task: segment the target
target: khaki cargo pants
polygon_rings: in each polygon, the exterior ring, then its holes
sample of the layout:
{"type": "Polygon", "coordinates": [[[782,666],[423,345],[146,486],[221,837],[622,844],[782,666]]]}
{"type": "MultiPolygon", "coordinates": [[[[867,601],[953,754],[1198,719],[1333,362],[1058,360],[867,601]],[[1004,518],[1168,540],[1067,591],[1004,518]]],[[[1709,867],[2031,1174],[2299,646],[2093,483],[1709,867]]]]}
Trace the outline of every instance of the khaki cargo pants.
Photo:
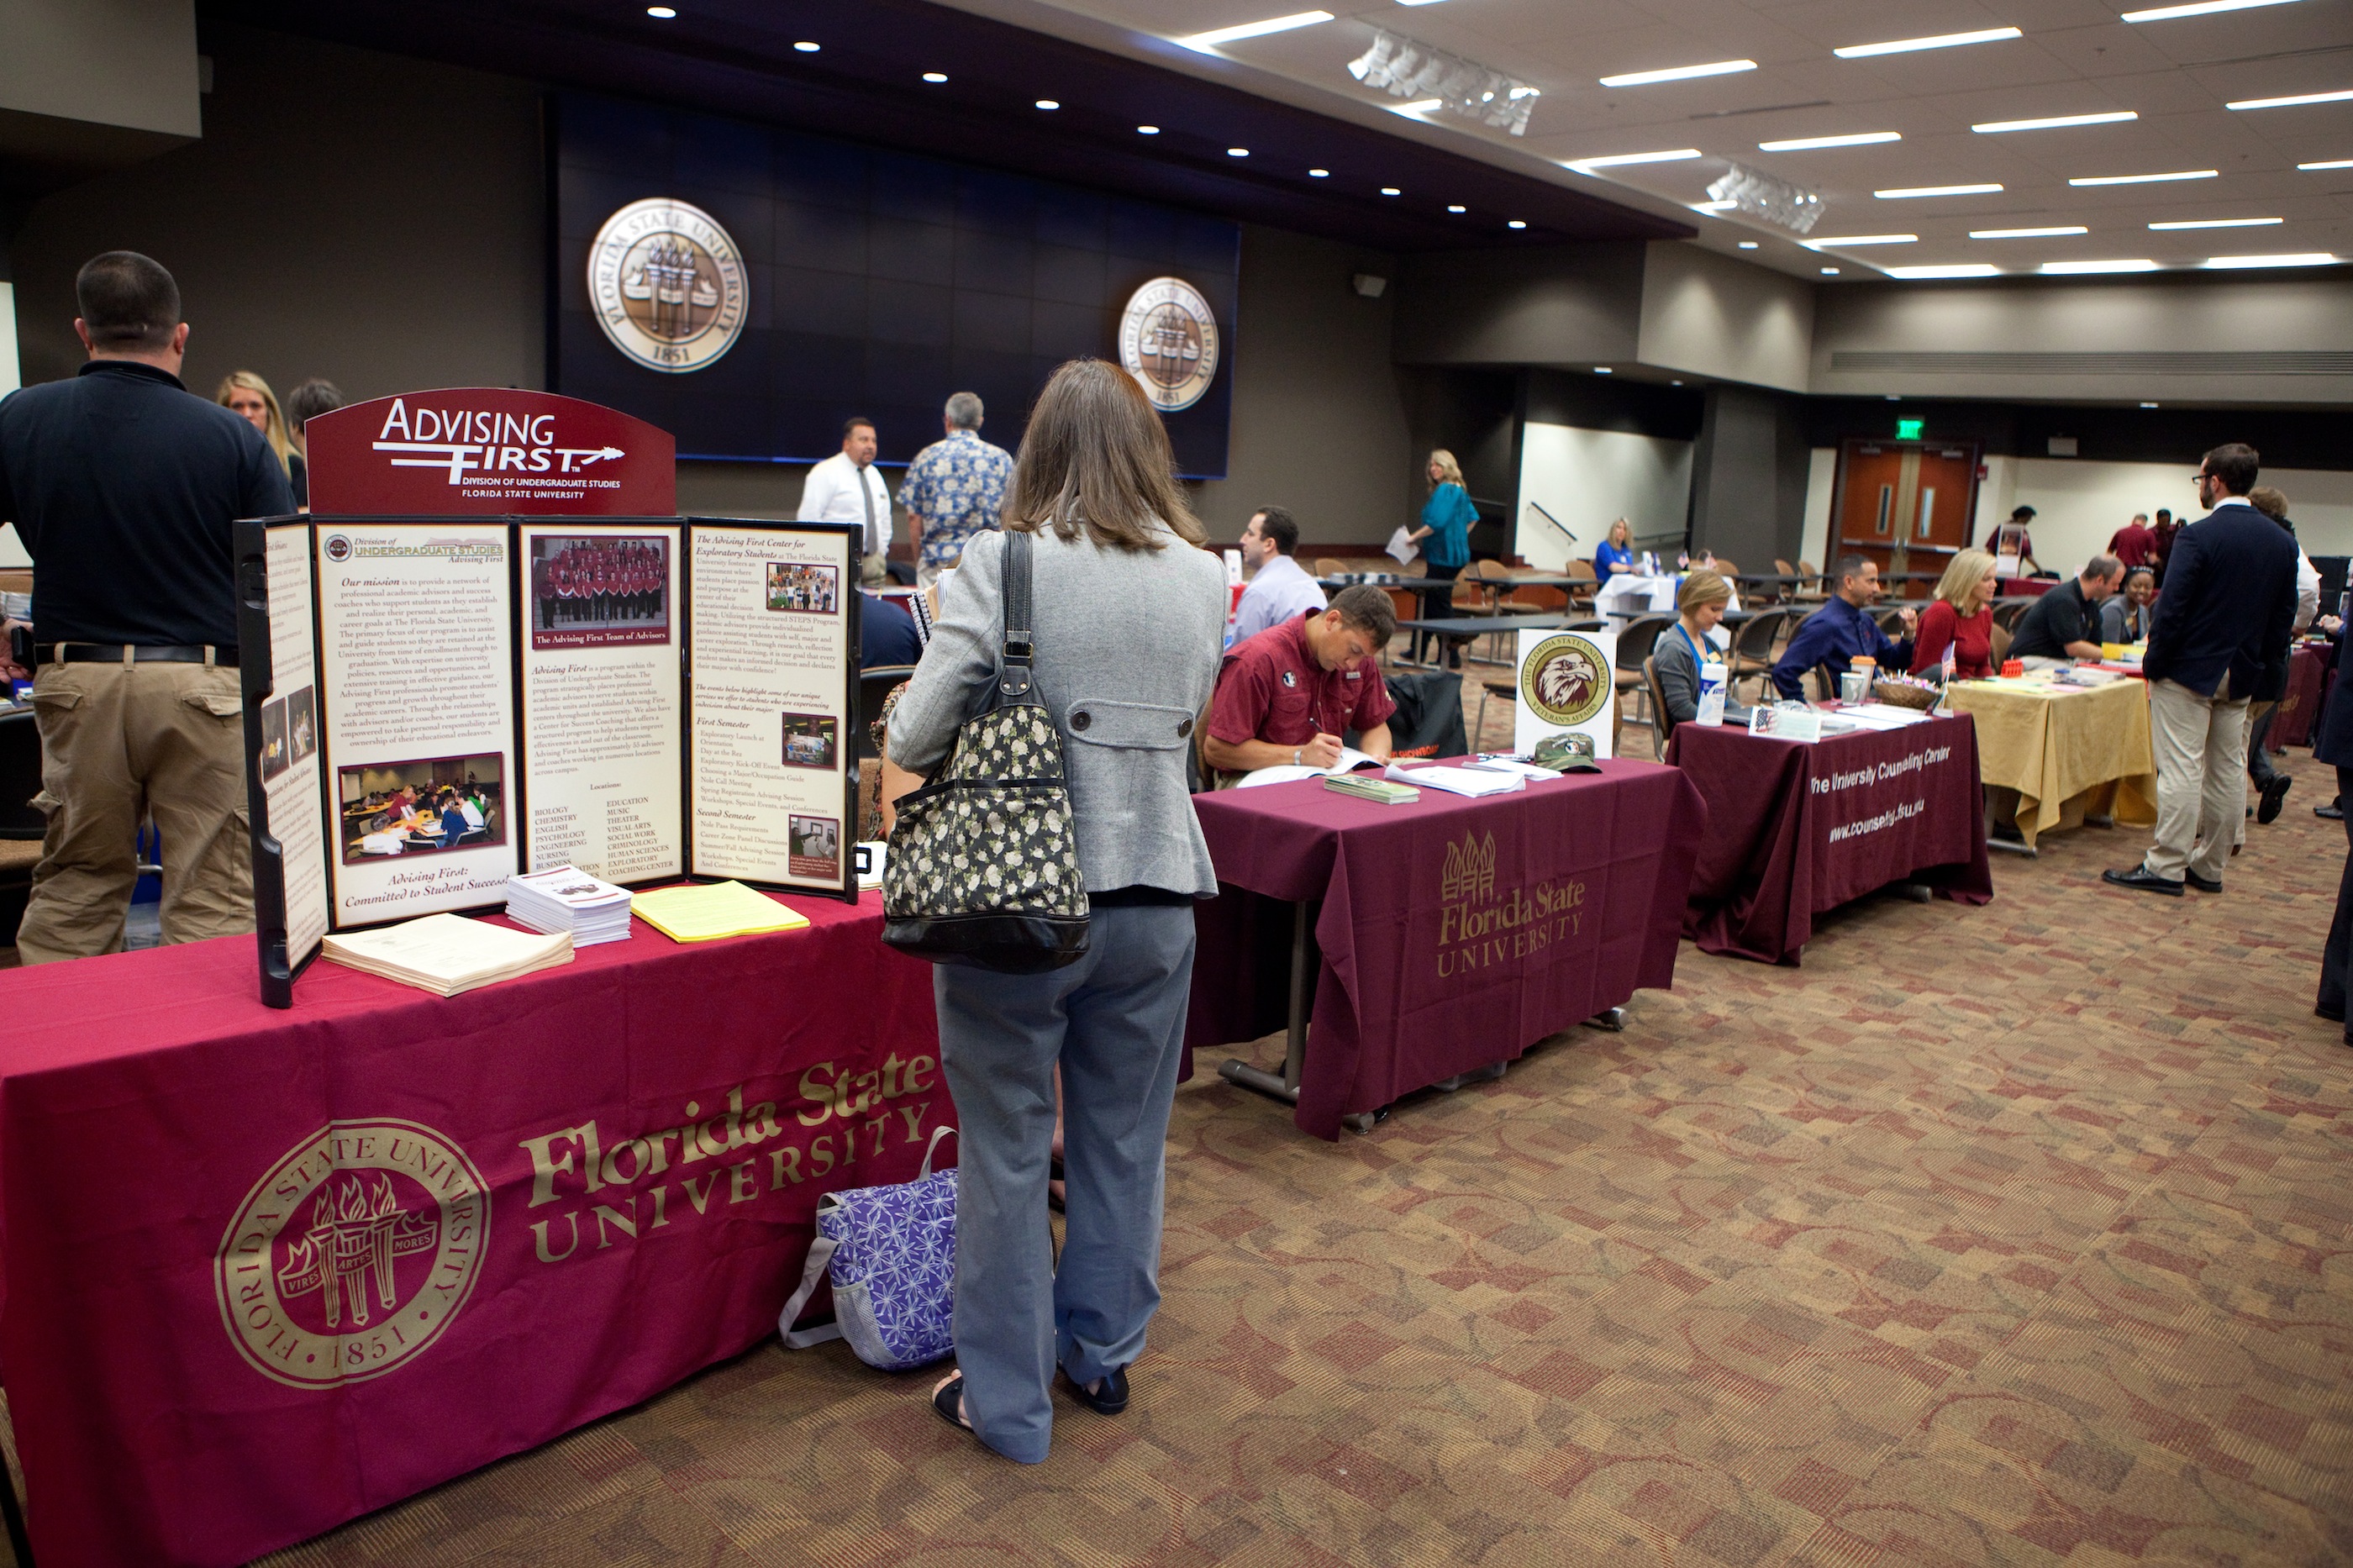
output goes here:
{"type": "Polygon", "coordinates": [[[252,931],[254,921],[238,671],[193,663],[96,663],[45,664],[36,673],[33,699],[43,751],[43,793],[35,800],[48,816],[43,851],[17,940],[21,961],[26,965],[119,951],[136,879],[136,835],[142,817],[152,814],[162,841],[162,939],[166,944],[252,931]]]}

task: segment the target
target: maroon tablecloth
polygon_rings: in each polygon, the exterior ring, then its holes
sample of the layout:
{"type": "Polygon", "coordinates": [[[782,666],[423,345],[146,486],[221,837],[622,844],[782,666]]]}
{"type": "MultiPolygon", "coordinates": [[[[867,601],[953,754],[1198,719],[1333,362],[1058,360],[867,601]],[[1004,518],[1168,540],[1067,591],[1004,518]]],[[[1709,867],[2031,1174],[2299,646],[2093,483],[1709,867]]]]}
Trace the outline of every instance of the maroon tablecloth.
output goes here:
{"type": "Polygon", "coordinates": [[[795,900],[812,930],[682,946],[639,924],[631,941],[583,949],[572,964],[448,1000],[321,962],[298,982],[290,1012],[258,1004],[252,939],[231,939],[7,973],[0,988],[0,1158],[7,1290],[0,1342],[37,1552],[44,1566],[241,1563],[649,1397],[767,1337],[801,1269],[820,1192],[912,1177],[932,1130],[954,1115],[940,1073],[929,969],[881,946],[877,897],[859,907],[795,900]]]}
{"type": "Polygon", "coordinates": [[[2270,743],[2274,751],[2312,744],[2324,706],[2324,693],[2329,650],[2326,644],[2299,646],[2291,653],[2287,685],[2270,731],[2270,743]]]}
{"type": "Polygon", "coordinates": [[[1704,818],[1698,795],[1677,771],[1641,762],[1611,762],[1601,773],[1533,783],[1525,790],[1474,802],[1430,789],[1409,805],[1384,805],[1333,793],[1315,781],[1196,796],[1196,806],[1218,870],[1221,895],[1197,907],[1198,942],[1187,1039],[1195,1049],[1258,1038],[1284,1026],[1292,902],[1322,900],[1314,931],[1322,953],[1296,1125],[1335,1139],[1344,1114],[1375,1110],[1445,1077],[1520,1053],[1535,1041],[1626,1001],[1637,988],[1672,986],[1683,896],[1704,818]]]}
{"type": "Polygon", "coordinates": [[[1961,901],[1982,904],[1992,898],[1973,720],[1961,714],[1894,731],[1833,737],[1814,744],[1759,738],[1736,728],[1681,725],[1671,739],[1668,757],[1687,773],[1709,805],[1706,831],[1682,927],[1704,952],[1795,964],[1811,933],[1814,916],[1903,878],[1924,882],[1961,901]]]}

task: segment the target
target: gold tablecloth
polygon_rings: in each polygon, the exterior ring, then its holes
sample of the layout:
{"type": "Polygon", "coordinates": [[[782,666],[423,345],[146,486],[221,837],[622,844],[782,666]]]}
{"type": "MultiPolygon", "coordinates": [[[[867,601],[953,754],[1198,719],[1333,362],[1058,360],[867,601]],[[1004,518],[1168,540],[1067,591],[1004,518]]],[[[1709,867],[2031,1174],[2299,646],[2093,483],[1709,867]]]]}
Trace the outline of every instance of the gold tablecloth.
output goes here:
{"type": "Polygon", "coordinates": [[[2044,831],[2086,815],[2105,815],[2121,823],[2149,826],[2156,822],[2157,783],[2146,685],[2129,676],[2092,689],[2052,685],[2047,673],[2030,677],[1953,683],[1948,706],[1974,715],[1984,784],[2017,792],[2017,829],[2029,847],[2044,831]]]}

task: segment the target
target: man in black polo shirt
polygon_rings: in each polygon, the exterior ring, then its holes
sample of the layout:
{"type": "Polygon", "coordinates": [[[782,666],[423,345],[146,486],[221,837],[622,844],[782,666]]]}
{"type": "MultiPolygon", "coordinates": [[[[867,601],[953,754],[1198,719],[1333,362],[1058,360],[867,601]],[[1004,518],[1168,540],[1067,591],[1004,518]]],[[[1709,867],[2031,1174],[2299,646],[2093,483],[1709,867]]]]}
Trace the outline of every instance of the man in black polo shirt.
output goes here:
{"type": "Polygon", "coordinates": [[[90,356],[76,379],[24,388],[0,400],[0,520],[13,521],[35,564],[33,621],[37,659],[33,697],[44,752],[42,805],[49,823],[17,943],[26,964],[117,951],[136,878],[135,839],[142,815],[153,815],[162,841],[162,940],[175,942],[251,931],[253,915],[243,775],[231,521],[292,511],[286,477],[259,431],[235,413],[188,393],[177,378],[188,335],[174,279],[150,258],[118,250],[95,257],[77,276],[78,331],[90,356]]]}
{"type": "Polygon", "coordinates": [[[2087,563],[2078,579],[2049,588],[2017,621],[2009,657],[2061,660],[2099,658],[2103,638],[2101,605],[2119,590],[2125,570],[2116,556],[2096,555],[2087,563]]]}

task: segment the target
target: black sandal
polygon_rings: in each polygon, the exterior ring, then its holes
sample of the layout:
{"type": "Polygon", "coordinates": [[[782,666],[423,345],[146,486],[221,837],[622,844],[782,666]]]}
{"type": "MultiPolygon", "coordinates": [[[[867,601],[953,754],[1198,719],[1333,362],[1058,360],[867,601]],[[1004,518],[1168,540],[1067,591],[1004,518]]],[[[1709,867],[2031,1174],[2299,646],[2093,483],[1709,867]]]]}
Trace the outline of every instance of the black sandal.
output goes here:
{"type": "Polygon", "coordinates": [[[931,1400],[932,1406],[939,1416],[962,1431],[976,1436],[976,1429],[961,1415],[961,1405],[965,1382],[960,1373],[936,1390],[931,1400]]]}
{"type": "Polygon", "coordinates": [[[1124,1413],[1129,1403],[1130,1389],[1124,1367],[1105,1372],[1098,1390],[1091,1392],[1064,1369],[1062,1374],[1076,1397],[1099,1414],[1113,1416],[1124,1413]]]}

